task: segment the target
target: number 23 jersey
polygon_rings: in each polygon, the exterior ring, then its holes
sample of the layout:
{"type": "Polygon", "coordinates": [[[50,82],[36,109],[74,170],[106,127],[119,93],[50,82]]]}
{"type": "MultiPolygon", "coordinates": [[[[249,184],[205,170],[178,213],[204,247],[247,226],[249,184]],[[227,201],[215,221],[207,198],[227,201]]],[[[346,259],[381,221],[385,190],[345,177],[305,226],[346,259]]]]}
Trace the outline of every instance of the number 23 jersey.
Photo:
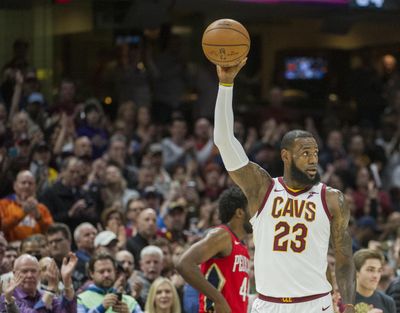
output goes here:
{"type": "Polygon", "coordinates": [[[285,184],[282,177],[274,178],[266,194],[264,201],[259,210],[250,221],[253,226],[253,237],[255,246],[254,265],[257,292],[264,295],[274,297],[301,297],[329,292],[332,288],[326,277],[327,263],[327,257],[330,235],[330,222],[331,216],[326,203],[326,184],[319,183],[310,188],[296,192],[291,191],[285,184]]]}
{"type": "MultiPolygon", "coordinates": [[[[232,250],[229,256],[222,257],[214,257],[201,264],[201,271],[205,277],[213,286],[219,290],[227,301],[233,313],[246,313],[248,304],[249,270],[249,261],[250,259],[247,247],[244,245],[226,225],[216,226],[224,229],[231,234],[232,250]]],[[[200,294],[199,299],[199,313],[214,312],[213,302],[203,294],[200,294]]]]}

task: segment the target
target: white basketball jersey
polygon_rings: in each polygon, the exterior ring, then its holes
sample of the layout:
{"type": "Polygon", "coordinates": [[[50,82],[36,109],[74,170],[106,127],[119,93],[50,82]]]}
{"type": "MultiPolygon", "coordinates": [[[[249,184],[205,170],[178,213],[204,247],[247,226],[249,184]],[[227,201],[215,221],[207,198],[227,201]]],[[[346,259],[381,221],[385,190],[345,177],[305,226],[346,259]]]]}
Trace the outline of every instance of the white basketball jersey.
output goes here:
{"type": "Polygon", "coordinates": [[[326,277],[328,248],[330,235],[330,220],[331,216],[326,204],[325,196],[326,190],[326,185],[320,183],[309,189],[298,192],[293,192],[288,189],[283,181],[282,177],[274,178],[268,190],[263,203],[258,212],[251,220],[253,227],[253,235],[255,246],[254,262],[256,287],[258,293],[272,297],[301,297],[329,292],[332,288],[326,277]]]}

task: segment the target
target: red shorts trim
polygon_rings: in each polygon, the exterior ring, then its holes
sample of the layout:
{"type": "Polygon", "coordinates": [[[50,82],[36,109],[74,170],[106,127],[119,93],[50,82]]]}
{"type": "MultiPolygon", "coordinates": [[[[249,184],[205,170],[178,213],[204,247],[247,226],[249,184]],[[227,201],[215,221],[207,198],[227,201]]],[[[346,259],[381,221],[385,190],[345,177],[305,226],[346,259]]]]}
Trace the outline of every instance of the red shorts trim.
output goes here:
{"type": "Polygon", "coordinates": [[[325,296],[329,294],[329,292],[325,292],[327,293],[313,295],[302,297],[278,297],[280,298],[275,297],[271,297],[260,294],[258,296],[259,299],[270,302],[288,304],[305,302],[317,299],[325,296]]]}

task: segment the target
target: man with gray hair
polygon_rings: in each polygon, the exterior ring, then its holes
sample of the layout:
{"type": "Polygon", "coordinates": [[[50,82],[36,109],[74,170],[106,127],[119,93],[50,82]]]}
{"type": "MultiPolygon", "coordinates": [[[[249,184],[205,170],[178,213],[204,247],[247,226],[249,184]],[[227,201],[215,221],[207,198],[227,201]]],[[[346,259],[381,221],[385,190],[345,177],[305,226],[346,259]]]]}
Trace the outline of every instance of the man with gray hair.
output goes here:
{"type": "Polygon", "coordinates": [[[97,234],[97,230],[91,223],[85,222],[78,225],[73,234],[74,240],[77,247],[76,255],[78,259],[77,266],[74,275],[75,287],[79,287],[85,283],[88,278],[86,268],[87,265],[95,251],[94,240],[97,234]]]}
{"type": "Polygon", "coordinates": [[[59,272],[53,260],[53,265],[47,268],[47,275],[49,284],[49,288],[45,291],[39,291],[37,288],[40,276],[39,263],[36,258],[28,254],[23,254],[17,258],[14,264],[14,278],[0,299],[0,312],[6,312],[10,309],[15,311],[16,306],[21,313],[28,313],[33,311],[38,312],[71,313],[76,312],[77,308],[77,304],[74,290],[72,286],[72,274],[77,262],[76,256],[72,252],[64,260],[60,273],[65,287],[62,297],[56,297],[56,290],[58,283],[59,272]]]}
{"type": "Polygon", "coordinates": [[[150,287],[154,280],[161,276],[161,272],[163,267],[163,254],[162,250],[158,247],[153,245],[150,245],[144,248],[143,248],[140,254],[140,266],[141,272],[138,273],[138,279],[142,286],[142,287],[139,299],[139,303],[145,303],[147,298],[150,287]]]}

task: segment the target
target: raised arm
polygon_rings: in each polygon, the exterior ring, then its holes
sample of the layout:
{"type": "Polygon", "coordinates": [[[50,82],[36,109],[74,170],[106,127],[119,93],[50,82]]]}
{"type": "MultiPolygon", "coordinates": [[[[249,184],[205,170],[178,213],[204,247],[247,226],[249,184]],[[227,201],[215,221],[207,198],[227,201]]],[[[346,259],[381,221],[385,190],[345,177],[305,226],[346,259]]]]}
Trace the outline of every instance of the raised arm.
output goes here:
{"type": "Polygon", "coordinates": [[[233,90],[233,83],[236,76],[240,70],[245,64],[247,59],[244,59],[241,63],[236,66],[230,67],[223,67],[217,66],[217,71],[220,83],[215,110],[214,141],[219,150],[225,166],[234,182],[243,190],[248,200],[250,213],[254,216],[262,202],[266,192],[272,180],[269,174],[257,164],[250,162],[240,142],[235,138],[233,129],[234,121],[232,104],[233,90]]]}
{"type": "Polygon", "coordinates": [[[348,225],[350,217],[350,212],[343,194],[337,190],[328,188],[327,193],[327,204],[333,216],[331,224],[331,240],[334,250],[336,262],[335,270],[336,278],[343,303],[346,304],[346,308],[345,313],[354,313],[355,295],[355,269],[352,254],[352,240],[348,229],[348,225]]]}
{"type": "Polygon", "coordinates": [[[224,230],[219,228],[213,230],[204,238],[189,248],[181,257],[177,265],[177,269],[184,279],[188,283],[214,302],[215,306],[215,311],[218,313],[230,313],[231,309],[222,294],[210,283],[204,277],[199,268],[199,264],[204,262],[215,256],[219,256],[222,257],[229,254],[232,249],[230,234],[224,230]]]}

